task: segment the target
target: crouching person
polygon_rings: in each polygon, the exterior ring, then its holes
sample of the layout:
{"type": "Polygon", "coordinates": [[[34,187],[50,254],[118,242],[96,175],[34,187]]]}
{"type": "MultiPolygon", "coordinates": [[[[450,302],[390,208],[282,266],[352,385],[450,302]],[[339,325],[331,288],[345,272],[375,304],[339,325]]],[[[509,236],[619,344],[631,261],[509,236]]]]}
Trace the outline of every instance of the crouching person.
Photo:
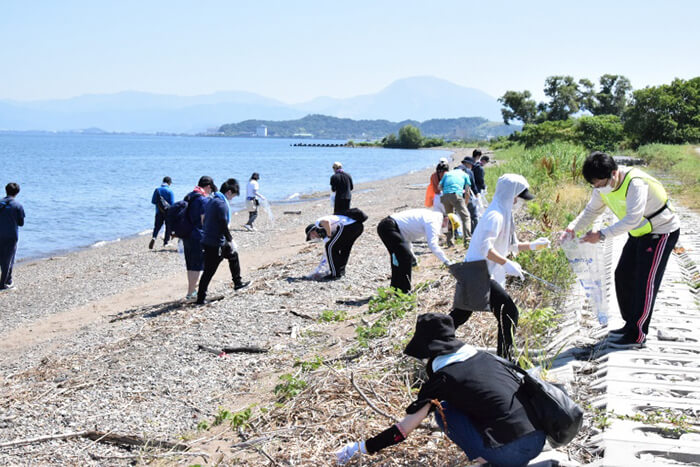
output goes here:
{"type": "MultiPolygon", "coordinates": [[[[317,239],[322,239],[324,243],[324,257],[320,263],[326,262],[330,273],[320,278],[325,279],[336,279],[345,275],[345,270],[353,244],[364,230],[363,223],[368,217],[358,209],[354,208],[345,211],[344,215],[330,215],[321,217],[314,223],[307,226],[305,230],[306,234],[306,241],[317,239]]],[[[314,276],[310,278],[318,279],[319,277],[314,276]]]]}
{"type": "Polygon", "coordinates": [[[206,303],[206,295],[208,287],[221,262],[225,257],[228,261],[235,291],[247,286],[250,282],[244,282],[241,278],[239,256],[228,227],[230,219],[230,214],[228,202],[239,194],[239,184],[233,177],[222,184],[221,190],[214,193],[212,198],[206,206],[204,215],[202,244],[204,252],[204,271],[200,280],[196,303],[200,305],[206,303]]]}
{"type": "Polygon", "coordinates": [[[426,370],[429,379],[421,387],[416,400],[405,409],[408,415],[396,424],[375,436],[364,441],[350,443],[336,453],[338,464],[344,464],[359,452],[363,454],[372,454],[404,440],[432,411],[436,411],[435,420],[448,438],[460,447],[470,460],[501,466],[524,466],[542,451],[546,437],[545,432],[536,428],[526,408],[527,400],[518,377],[492,355],[465,344],[456,339],[452,320],[447,314],[429,313],[418,317],[415,334],[404,350],[404,354],[421,359],[427,359],[426,370]]]}
{"type": "Polygon", "coordinates": [[[452,264],[439,245],[439,238],[443,225],[447,225],[447,217],[436,211],[425,209],[411,209],[390,215],[379,222],[377,229],[378,234],[390,254],[392,275],[390,286],[396,288],[405,293],[411,291],[411,281],[413,256],[411,248],[411,242],[427,239],[429,248],[438,259],[446,265],[452,264]]]}

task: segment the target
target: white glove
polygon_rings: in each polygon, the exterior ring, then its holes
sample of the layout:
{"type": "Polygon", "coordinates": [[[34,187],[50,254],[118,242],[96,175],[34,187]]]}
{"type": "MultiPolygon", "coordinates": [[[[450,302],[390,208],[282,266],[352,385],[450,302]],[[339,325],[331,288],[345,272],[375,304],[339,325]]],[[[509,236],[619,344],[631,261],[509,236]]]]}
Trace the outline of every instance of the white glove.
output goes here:
{"type": "Polygon", "coordinates": [[[575,233],[572,231],[567,229],[567,230],[561,232],[559,238],[559,242],[561,243],[566,241],[571,240],[575,237],[575,233]]]}
{"type": "Polygon", "coordinates": [[[510,275],[512,276],[519,277],[522,281],[524,278],[523,271],[521,266],[517,262],[509,260],[506,260],[506,263],[503,265],[505,269],[506,275],[510,275]]]}
{"type": "Polygon", "coordinates": [[[549,239],[544,237],[541,237],[531,242],[530,243],[530,250],[539,250],[547,248],[549,248],[551,243],[549,239]]]}
{"type": "Polygon", "coordinates": [[[356,442],[350,443],[345,446],[341,449],[335,453],[338,465],[343,465],[347,463],[358,451],[363,454],[367,454],[364,440],[361,442],[356,442]]]}

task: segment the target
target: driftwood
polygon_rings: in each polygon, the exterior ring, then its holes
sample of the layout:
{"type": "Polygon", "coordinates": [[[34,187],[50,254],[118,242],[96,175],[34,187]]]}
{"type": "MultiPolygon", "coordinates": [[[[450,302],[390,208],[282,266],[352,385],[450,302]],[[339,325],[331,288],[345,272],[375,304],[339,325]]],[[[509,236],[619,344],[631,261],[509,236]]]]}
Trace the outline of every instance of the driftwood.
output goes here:
{"type": "Polygon", "coordinates": [[[64,440],[76,438],[86,438],[97,442],[113,444],[121,446],[145,446],[171,450],[184,451],[188,450],[190,446],[180,443],[175,443],[159,440],[153,440],[133,435],[122,435],[105,432],[93,431],[81,431],[55,435],[51,435],[8,442],[4,443],[0,443],[0,448],[21,446],[55,440],[64,440]]]}
{"type": "Polygon", "coordinates": [[[226,347],[220,348],[208,346],[202,344],[198,344],[198,350],[202,350],[216,355],[236,353],[266,353],[270,350],[266,348],[257,347],[253,346],[231,347],[226,347]]]}
{"type": "Polygon", "coordinates": [[[285,310],[294,315],[304,319],[311,320],[313,321],[314,319],[312,316],[302,313],[292,310],[285,310]]]}
{"type": "Polygon", "coordinates": [[[300,210],[293,211],[289,210],[290,211],[283,211],[283,214],[294,215],[299,215],[303,212],[300,210]]]}
{"type": "Polygon", "coordinates": [[[95,460],[124,459],[122,460],[131,459],[139,459],[144,458],[153,459],[177,456],[202,457],[205,459],[209,459],[209,454],[205,452],[189,452],[175,451],[177,452],[157,453],[142,453],[131,455],[108,455],[104,456],[91,453],[87,453],[91,458],[95,460]]]}

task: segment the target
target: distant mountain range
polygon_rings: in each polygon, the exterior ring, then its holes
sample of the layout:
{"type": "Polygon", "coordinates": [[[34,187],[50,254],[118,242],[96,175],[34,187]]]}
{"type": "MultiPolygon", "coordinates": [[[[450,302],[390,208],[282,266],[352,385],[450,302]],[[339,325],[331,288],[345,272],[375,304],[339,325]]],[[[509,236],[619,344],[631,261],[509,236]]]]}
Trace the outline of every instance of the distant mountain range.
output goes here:
{"type": "Polygon", "coordinates": [[[405,125],[410,124],[419,128],[424,136],[433,136],[456,140],[461,139],[484,139],[497,136],[508,135],[522,127],[515,125],[508,126],[502,123],[491,122],[484,118],[476,117],[449,119],[433,119],[422,122],[407,120],[399,122],[393,122],[386,120],[357,120],[314,114],[300,119],[283,121],[249,120],[238,123],[225,124],[220,127],[218,134],[226,136],[254,136],[258,127],[265,125],[269,136],[290,138],[301,135],[314,138],[333,139],[377,140],[392,133],[397,134],[399,129],[405,125]]]}
{"type": "Polygon", "coordinates": [[[432,119],[468,117],[480,117],[493,121],[501,121],[500,106],[496,99],[479,90],[460,86],[447,81],[431,77],[414,77],[396,81],[378,93],[343,99],[320,97],[304,103],[290,104],[249,92],[221,92],[200,96],[179,96],[127,91],[113,94],[87,95],[61,100],[26,101],[0,100],[0,130],[31,130],[64,131],[99,128],[109,132],[133,132],[154,133],[158,132],[197,133],[217,128],[226,123],[250,120],[276,121],[298,119],[309,114],[322,114],[341,118],[426,121],[432,119]]]}

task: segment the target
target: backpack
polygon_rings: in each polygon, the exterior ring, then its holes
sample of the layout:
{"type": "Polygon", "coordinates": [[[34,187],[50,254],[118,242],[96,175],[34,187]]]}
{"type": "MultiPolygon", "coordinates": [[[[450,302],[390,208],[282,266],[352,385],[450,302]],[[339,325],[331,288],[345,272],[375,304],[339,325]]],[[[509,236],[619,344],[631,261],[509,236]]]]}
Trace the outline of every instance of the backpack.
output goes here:
{"type": "Polygon", "coordinates": [[[360,223],[364,223],[369,217],[361,210],[357,208],[350,208],[346,210],[338,213],[338,214],[343,215],[360,223]]]}
{"type": "Polygon", "coordinates": [[[194,229],[194,226],[191,221],[188,214],[189,210],[189,202],[190,200],[189,195],[182,200],[175,203],[167,208],[166,219],[166,226],[172,233],[173,237],[184,238],[188,238],[194,229]]]}
{"type": "Polygon", "coordinates": [[[546,433],[549,444],[554,448],[565,445],[572,441],[580,429],[583,421],[583,411],[580,406],[576,404],[560,386],[550,383],[530,374],[516,365],[499,357],[495,357],[498,361],[517,374],[521,376],[523,392],[528,396],[528,404],[535,418],[534,423],[546,433]]]}
{"type": "Polygon", "coordinates": [[[162,195],[158,194],[157,198],[156,199],[156,206],[159,212],[163,215],[167,215],[167,212],[171,205],[170,204],[162,195]]]}

